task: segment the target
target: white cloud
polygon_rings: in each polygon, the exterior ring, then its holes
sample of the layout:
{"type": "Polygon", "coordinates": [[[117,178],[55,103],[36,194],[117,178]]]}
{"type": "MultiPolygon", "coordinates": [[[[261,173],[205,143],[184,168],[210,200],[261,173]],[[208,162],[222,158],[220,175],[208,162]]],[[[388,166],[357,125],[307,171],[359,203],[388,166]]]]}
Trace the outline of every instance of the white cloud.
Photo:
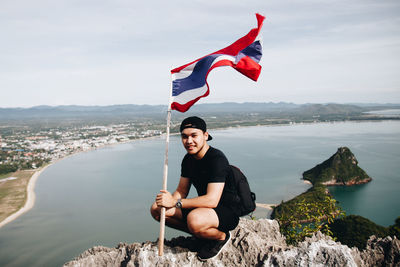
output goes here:
{"type": "Polygon", "coordinates": [[[263,1],[258,0],[242,1],[185,1],[181,0],[140,2],[124,0],[78,1],[62,0],[52,1],[2,0],[0,4],[0,86],[1,93],[0,107],[17,106],[72,104],[120,104],[124,103],[153,104],[166,104],[170,83],[169,71],[173,67],[177,67],[228,45],[245,34],[256,25],[254,13],[258,12],[266,16],[263,32],[264,42],[263,70],[258,84],[227,68],[216,69],[210,75],[211,95],[201,102],[242,101],[342,102],[370,101],[379,102],[400,102],[400,81],[397,74],[400,64],[400,21],[398,17],[400,6],[399,1],[347,1],[343,0],[329,1],[306,0],[296,1],[287,0],[263,1]]]}

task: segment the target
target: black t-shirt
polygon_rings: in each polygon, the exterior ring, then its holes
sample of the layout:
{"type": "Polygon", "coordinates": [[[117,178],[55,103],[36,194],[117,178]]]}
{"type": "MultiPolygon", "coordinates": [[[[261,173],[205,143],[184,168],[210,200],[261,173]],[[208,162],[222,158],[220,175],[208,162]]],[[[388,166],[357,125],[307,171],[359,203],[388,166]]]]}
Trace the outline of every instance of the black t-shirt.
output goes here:
{"type": "Polygon", "coordinates": [[[190,179],[191,184],[193,184],[196,189],[199,196],[205,195],[207,192],[207,187],[208,183],[225,183],[224,189],[221,198],[220,202],[231,202],[226,200],[231,199],[228,196],[232,191],[235,192],[230,176],[230,168],[229,163],[223,152],[210,146],[208,150],[202,159],[198,160],[189,154],[186,154],[182,161],[181,168],[181,176],[190,179]]]}

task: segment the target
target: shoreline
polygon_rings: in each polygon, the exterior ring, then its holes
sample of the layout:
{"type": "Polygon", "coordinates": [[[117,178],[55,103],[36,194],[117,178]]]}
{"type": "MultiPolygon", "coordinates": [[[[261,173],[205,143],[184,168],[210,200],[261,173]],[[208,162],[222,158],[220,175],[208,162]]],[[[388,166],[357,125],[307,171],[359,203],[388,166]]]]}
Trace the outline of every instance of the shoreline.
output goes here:
{"type": "MultiPolygon", "coordinates": [[[[3,221],[0,221],[0,229],[5,225],[13,221],[19,217],[33,208],[35,203],[36,197],[35,191],[34,191],[36,183],[40,175],[45,169],[53,164],[58,162],[71,156],[84,152],[88,152],[100,149],[111,146],[122,144],[132,143],[136,141],[140,141],[159,138],[163,140],[166,134],[164,132],[163,134],[154,136],[144,137],[132,140],[109,144],[105,144],[101,146],[91,148],[87,150],[82,150],[76,151],[63,157],[59,158],[45,166],[36,171],[31,177],[26,188],[27,192],[27,199],[23,207],[14,213],[5,218],[3,221]]],[[[343,121],[317,122],[301,122],[293,124],[289,123],[278,124],[264,125],[258,125],[234,126],[211,128],[210,130],[216,131],[223,130],[228,130],[236,128],[258,127],[291,126],[302,124],[323,124],[336,123],[355,122],[359,121],[345,120],[343,121]]],[[[257,203],[257,207],[272,210],[277,205],[269,204],[257,203]]],[[[179,135],[179,133],[170,133],[170,136],[179,135]]],[[[308,181],[303,179],[304,183],[313,185],[308,181]]],[[[359,122],[376,121],[374,120],[365,120],[359,122]]],[[[386,121],[384,120],[377,120],[380,121],[386,121]]]]}
{"type": "Polygon", "coordinates": [[[5,218],[4,220],[0,222],[0,228],[9,223],[13,221],[34,207],[36,196],[34,189],[37,181],[40,175],[45,169],[51,165],[53,164],[51,163],[41,168],[34,173],[29,180],[26,190],[27,192],[27,198],[25,202],[24,206],[14,213],[5,218]]]}
{"type": "Polygon", "coordinates": [[[63,157],[59,158],[34,172],[32,176],[29,179],[28,185],[26,187],[27,197],[24,206],[4,219],[4,220],[0,221],[0,229],[7,224],[13,221],[19,217],[33,208],[36,200],[36,195],[34,190],[38,179],[42,172],[50,166],[62,160],[80,153],[84,152],[88,152],[120,144],[125,144],[137,141],[159,138],[161,138],[165,135],[160,135],[158,136],[153,136],[140,138],[123,142],[114,143],[110,144],[105,144],[101,146],[88,149],[89,150],[82,150],[76,151],[63,157]]]}

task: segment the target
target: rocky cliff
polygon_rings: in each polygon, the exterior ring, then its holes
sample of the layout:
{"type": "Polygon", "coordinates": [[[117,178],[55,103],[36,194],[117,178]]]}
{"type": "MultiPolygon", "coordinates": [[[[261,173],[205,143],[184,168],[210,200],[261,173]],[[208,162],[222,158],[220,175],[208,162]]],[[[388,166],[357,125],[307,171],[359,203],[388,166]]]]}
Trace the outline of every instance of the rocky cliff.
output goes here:
{"type": "Polygon", "coordinates": [[[232,240],[217,257],[206,262],[199,261],[196,256],[196,252],[193,252],[195,244],[190,237],[179,237],[165,242],[164,256],[158,257],[157,242],[151,242],[127,244],[119,244],[116,248],[94,247],[86,251],[70,262],[66,263],[64,267],[81,266],[184,266],[400,266],[400,241],[389,237],[382,239],[371,237],[368,241],[367,248],[361,252],[356,248],[350,248],[335,242],[330,238],[319,233],[299,244],[295,247],[286,245],[285,238],[280,234],[278,222],[274,220],[262,219],[253,221],[242,218],[238,227],[232,233],[232,240]]]}
{"type": "Polygon", "coordinates": [[[340,147],[335,154],[325,161],[317,165],[313,168],[303,173],[303,179],[310,181],[314,185],[320,183],[324,185],[352,185],[368,183],[372,180],[367,174],[367,173],[358,166],[358,162],[356,158],[349,148],[345,147],[340,147]]]}

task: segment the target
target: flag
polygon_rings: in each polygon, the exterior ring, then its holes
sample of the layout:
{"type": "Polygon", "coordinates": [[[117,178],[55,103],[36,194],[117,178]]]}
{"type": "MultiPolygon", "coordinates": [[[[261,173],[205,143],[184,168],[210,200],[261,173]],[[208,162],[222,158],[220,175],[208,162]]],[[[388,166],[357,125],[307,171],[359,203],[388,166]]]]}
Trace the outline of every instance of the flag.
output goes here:
{"type": "Polygon", "coordinates": [[[209,87],[207,81],[207,76],[212,69],[222,66],[230,66],[256,82],[261,72],[261,67],[259,64],[262,54],[262,50],[261,41],[259,35],[265,17],[259,14],[256,14],[258,24],[257,28],[251,29],[249,33],[229,46],[177,68],[171,70],[172,78],[172,90],[171,109],[176,110],[181,112],[185,112],[202,97],[208,96],[209,92],[209,87]]]}

